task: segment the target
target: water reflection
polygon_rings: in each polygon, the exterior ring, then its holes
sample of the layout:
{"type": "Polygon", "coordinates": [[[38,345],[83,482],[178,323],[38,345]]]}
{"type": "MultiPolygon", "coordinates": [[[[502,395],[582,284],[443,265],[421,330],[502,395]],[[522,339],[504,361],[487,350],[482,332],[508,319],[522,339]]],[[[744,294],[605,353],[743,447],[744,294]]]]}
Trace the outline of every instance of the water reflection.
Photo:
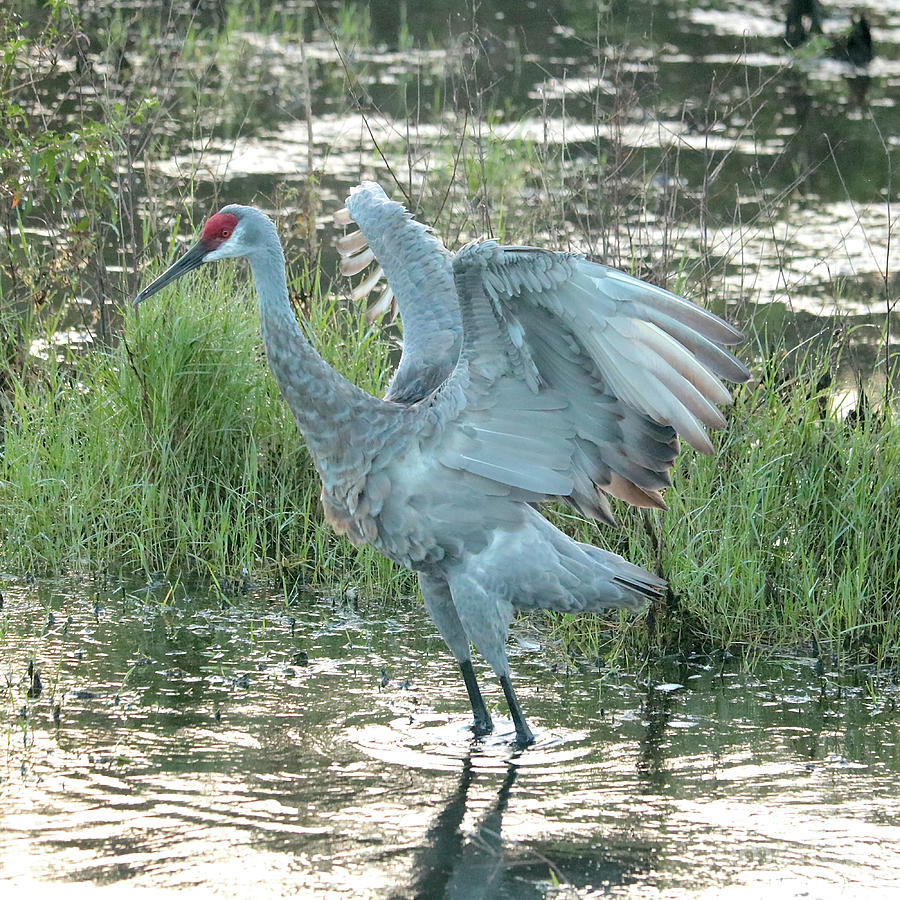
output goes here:
{"type": "Polygon", "coordinates": [[[466,841],[462,827],[469,805],[469,794],[473,779],[472,757],[465,757],[456,789],[426,832],[422,849],[416,853],[413,865],[414,878],[408,889],[398,896],[422,898],[447,897],[473,898],[498,896],[504,872],[503,849],[501,833],[502,820],[517,773],[515,766],[510,765],[492,804],[480,817],[466,841]]]}
{"type": "Polygon", "coordinates": [[[665,762],[665,750],[674,703],[673,691],[659,690],[651,683],[648,687],[647,694],[643,707],[643,714],[646,725],[644,733],[639,742],[640,747],[637,768],[640,775],[644,780],[648,790],[655,791],[664,787],[667,777],[665,762]]]}
{"type": "MultiPolygon", "coordinates": [[[[548,670],[544,653],[520,645],[512,659],[539,736],[536,745],[521,752],[512,747],[513,725],[497,717],[498,733],[474,741],[457,673],[417,604],[400,610],[309,595],[286,607],[283,597],[249,593],[232,607],[201,594],[161,586],[144,593],[99,587],[6,583],[0,621],[0,654],[8,697],[0,712],[5,739],[0,755],[0,884],[17,885],[65,882],[166,889],[201,885],[221,896],[244,896],[501,897],[574,896],[644,897],[650,889],[678,897],[729,896],[716,892],[776,890],[798,878],[825,898],[850,884],[863,893],[892,884],[900,858],[898,687],[887,676],[864,671],[840,675],[827,657],[776,661],[745,673],[735,659],[663,659],[645,676],[548,670]],[[39,672],[43,690],[27,695],[39,672]]],[[[499,689],[488,689],[488,704],[501,704],[499,689]]]]}

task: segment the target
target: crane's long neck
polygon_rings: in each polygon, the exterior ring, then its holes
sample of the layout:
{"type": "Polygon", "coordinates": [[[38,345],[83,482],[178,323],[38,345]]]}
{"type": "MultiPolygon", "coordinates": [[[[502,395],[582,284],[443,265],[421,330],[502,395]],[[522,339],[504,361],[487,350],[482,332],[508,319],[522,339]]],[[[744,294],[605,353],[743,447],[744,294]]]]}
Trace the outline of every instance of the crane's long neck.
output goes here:
{"type": "Polygon", "coordinates": [[[345,379],[327,364],[304,337],[289,302],[283,253],[273,228],[271,238],[262,250],[251,256],[250,261],[258,296],[263,341],[268,362],[281,392],[293,413],[320,474],[326,469],[340,471],[350,464],[350,455],[359,453],[358,440],[354,439],[353,425],[364,408],[380,402],[345,379]]]}

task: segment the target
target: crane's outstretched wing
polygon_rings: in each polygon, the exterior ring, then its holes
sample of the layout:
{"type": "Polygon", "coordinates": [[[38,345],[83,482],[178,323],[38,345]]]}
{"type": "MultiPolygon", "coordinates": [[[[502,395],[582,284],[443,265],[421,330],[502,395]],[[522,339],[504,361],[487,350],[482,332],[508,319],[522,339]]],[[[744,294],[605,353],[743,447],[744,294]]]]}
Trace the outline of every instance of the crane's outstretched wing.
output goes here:
{"type": "Polygon", "coordinates": [[[658,490],[669,483],[669,470],[678,450],[677,433],[703,453],[713,451],[704,428],[720,428],[725,422],[717,407],[732,400],[721,379],[742,382],[749,376],[744,366],[723,347],[741,341],[741,334],[718,317],[671,293],[576,255],[500,245],[490,241],[465,247],[454,259],[453,268],[464,333],[459,365],[430,403],[441,437],[435,450],[443,464],[545,496],[562,495],[587,514],[612,522],[609,504],[599,490],[641,506],[664,506],[658,490]]]}
{"type": "Polygon", "coordinates": [[[389,284],[366,313],[369,320],[399,307],[403,328],[403,350],[400,362],[387,390],[386,399],[401,403],[416,402],[431,393],[448,377],[457,361],[462,339],[462,327],[452,271],[451,255],[430,229],[415,220],[401,204],[389,199],[378,184],[364,182],[350,192],[344,217],[340,213],[335,216],[337,224],[356,223],[360,229],[337,240],[336,245],[343,259],[341,267],[344,274],[355,275],[374,263],[377,267],[353,292],[354,299],[361,299],[374,289],[384,275],[389,284]]]}

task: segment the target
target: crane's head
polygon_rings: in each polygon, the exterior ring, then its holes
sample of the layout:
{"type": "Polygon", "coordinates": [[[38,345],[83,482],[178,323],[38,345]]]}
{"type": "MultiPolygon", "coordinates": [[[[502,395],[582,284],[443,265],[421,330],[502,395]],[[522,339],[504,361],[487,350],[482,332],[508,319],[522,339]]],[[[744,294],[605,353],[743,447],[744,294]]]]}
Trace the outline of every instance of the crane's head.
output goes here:
{"type": "Polygon", "coordinates": [[[224,207],[208,219],[196,244],[155,280],[138,294],[133,302],[135,306],[173,281],[205,263],[223,259],[249,255],[257,244],[259,224],[266,223],[271,227],[270,220],[253,208],[233,204],[224,207]]]}

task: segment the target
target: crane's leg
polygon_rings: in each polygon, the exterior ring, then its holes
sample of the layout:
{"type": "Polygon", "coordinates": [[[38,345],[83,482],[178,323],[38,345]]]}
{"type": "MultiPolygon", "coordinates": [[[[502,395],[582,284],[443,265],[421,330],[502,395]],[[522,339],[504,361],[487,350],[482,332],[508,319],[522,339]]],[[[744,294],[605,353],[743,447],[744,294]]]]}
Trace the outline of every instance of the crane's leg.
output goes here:
{"type": "Polygon", "coordinates": [[[515,727],[517,737],[516,742],[520,747],[524,748],[532,744],[535,739],[533,734],[525,719],[512,685],[509,675],[500,676],[500,681],[515,727]]]}
{"type": "Polygon", "coordinates": [[[479,736],[491,733],[493,729],[493,723],[477,683],[471,659],[460,661],[460,667],[468,694],[474,717],[474,733],[479,736]]]}
{"type": "Polygon", "coordinates": [[[479,688],[472,665],[470,643],[457,614],[447,582],[441,578],[419,573],[419,583],[426,609],[459,664],[468,694],[474,717],[474,733],[479,736],[490,733],[493,729],[493,724],[479,688]]]}
{"type": "Polygon", "coordinates": [[[534,736],[527,723],[511,683],[509,666],[505,649],[509,623],[514,612],[509,601],[486,589],[482,581],[462,572],[453,576],[452,596],[458,619],[465,624],[465,629],[475,647],[485,658],[499,678],[516,729],[516,743],[523,749],[534,742],[534,736]]]}

